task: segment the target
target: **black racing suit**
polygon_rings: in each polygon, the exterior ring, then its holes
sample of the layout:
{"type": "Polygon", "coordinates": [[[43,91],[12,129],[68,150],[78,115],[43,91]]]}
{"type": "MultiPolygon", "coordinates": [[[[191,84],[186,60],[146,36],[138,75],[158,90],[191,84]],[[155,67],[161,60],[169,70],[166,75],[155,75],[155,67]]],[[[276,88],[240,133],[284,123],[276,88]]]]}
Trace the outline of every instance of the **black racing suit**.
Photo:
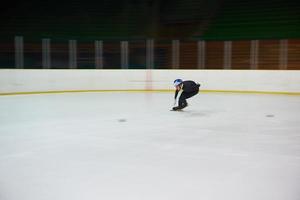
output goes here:
{"type": "MultiPolygon", "coordinates": [[[[182,83],[181,90],[183,90],[180,95],[179,97],[178,106],[174,107],[173,106],[173,110],[179,110],[185,108],[187,106],[187,102],[186,99],[187,99],[197,94],[198,94],[200,85],[199,83],[195,83],[194,81],[187,80],[189,81],[183,81],[182,83]]],[[[180,90],[176,90],[175,93],[175,101],[177,97],[180,90]]]]}

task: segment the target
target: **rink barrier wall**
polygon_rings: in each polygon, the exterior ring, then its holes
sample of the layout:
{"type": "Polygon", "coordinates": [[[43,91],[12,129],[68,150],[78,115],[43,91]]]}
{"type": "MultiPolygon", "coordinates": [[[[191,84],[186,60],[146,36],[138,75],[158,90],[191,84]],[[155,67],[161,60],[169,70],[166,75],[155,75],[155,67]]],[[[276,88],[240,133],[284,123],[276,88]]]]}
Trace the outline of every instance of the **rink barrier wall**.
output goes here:
{"type": "Polygon", "coordinates": [[[300,95],[300,70],[293,71],[287,70],[52,70],[4,69],[0,71],[0,95],[45,94],[57,93],[94,92],[175,92],[172,83],[174,79],[179,78],[186,80],[194,80],[201,83],[200,92],[229,93],[260,94],[300,95]]]}

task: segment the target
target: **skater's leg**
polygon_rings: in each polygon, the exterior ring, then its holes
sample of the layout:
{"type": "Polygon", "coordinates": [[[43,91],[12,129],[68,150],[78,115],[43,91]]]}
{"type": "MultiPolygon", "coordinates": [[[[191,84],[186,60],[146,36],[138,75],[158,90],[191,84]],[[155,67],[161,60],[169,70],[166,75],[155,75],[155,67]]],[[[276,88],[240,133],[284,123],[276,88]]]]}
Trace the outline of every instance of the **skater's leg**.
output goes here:
{"type": "Polygon", "coordinates": [[[199,89],[198,89],[192,92],[186,93],[185,96],[186,99],[191,98],[191,97],[196,95],[197,93],[198,95],[199,89]]]}
{"type": "Polygon", "coordinates": [[[187,105],[186,97],[187,93],[186,92],[182,92],[179,98],[178,106],[177,107],[173,107],[173,110],[180,110],[186,107],[187,105]]]}
{"type": "Polygon", "coordinates": [[[178,105],[177,107],[173,107],[173,110],[180,110],[188,106],[186,99],[191,98],[191,97],[196,95],[197,93],[198,95],[199,89],[195,90],[197,91],[189,92],[190,93],[185,92],[182,92],[179,98],[178,105]]]}
{"type": "Polygon", "coordinates": [[[187,100],[186,102],[187,97],[187,93],[183,92],[179,99],[179,105],[178,106],[182,109],[186,107],[187,105],[187,100]]]}

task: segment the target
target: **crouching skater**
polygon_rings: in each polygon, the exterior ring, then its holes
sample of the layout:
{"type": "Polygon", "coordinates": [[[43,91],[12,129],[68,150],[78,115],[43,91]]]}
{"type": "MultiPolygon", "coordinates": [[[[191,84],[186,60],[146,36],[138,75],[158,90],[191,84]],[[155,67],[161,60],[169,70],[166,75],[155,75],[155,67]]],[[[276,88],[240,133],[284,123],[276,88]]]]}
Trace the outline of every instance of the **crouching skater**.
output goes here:
{"type": "Polygon", "coordinates": [[[174,85],[176,89],[175,94],[175,98],[174,107],[171,109],[174,111],[181,110],[189,105],[186,100],[186,99],[191,98],[191,97],[197,95],[199,91],[200,84],[190,80],[184,81],[181,79],[177,79],[174,81],[174,85]]]}

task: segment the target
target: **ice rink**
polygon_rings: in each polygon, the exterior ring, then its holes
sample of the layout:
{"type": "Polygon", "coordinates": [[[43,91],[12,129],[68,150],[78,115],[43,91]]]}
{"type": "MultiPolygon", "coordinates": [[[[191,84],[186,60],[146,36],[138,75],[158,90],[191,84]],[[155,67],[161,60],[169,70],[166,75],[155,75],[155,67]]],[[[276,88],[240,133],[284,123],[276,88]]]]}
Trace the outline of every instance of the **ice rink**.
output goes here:
{"type": "Polygon", "coordinates": [[[98,93],[78,93],[0,96],[0,200],[7,200],[300,200],[300,96],[248,94],[202,93],[188,100],[190,106],[180,113],[171,111],[174,93],[102,92],[98,93]]]}

